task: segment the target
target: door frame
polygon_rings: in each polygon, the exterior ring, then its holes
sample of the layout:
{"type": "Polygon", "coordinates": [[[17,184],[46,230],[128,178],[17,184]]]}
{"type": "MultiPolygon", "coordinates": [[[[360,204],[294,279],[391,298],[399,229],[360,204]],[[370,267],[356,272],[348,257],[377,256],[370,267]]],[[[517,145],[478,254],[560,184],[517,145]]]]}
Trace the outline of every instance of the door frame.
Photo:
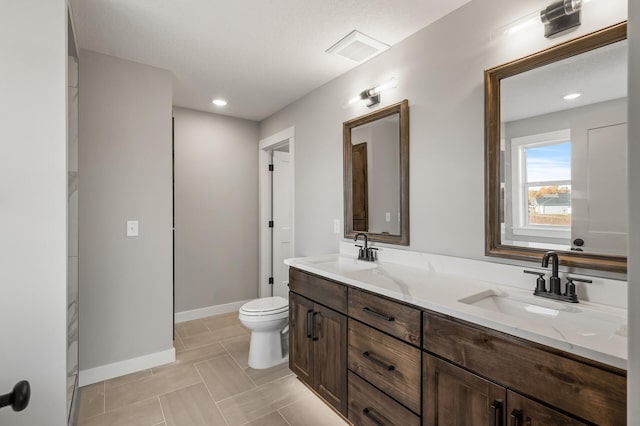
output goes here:
{"type": "Polygon", "coordinates": [[[270,198],[269,173],[268,166],[270,163],[270,152],[285,145],[289,145],[291,184],[291,237],[290,252],[294,255],[295,251],[295,170],[294,127],[290,127],[259,141],[258,165],[259,189],[259,260],[258,283],[258,297],[268,297],[270,293],[268,281],[270,270],[270,251],[273,247],[269,247],[270,240],[268,223],[270,219],[270,198]]]}

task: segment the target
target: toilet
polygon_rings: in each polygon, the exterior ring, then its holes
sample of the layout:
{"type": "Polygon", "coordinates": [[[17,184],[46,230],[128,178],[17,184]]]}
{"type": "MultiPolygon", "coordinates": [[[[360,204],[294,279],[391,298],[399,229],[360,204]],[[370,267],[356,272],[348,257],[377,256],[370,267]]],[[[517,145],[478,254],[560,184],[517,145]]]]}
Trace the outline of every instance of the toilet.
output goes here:
{"type": "Polygon", "coordinates": [[[257,299],[246,303],[239,309],[239,319],[244,326],[251,330],[250,346],[248,364],[252,369],[265,369],[282,363],[288,360],[288,325],[289,313],[288,300],[277,296],[257,299]]]}

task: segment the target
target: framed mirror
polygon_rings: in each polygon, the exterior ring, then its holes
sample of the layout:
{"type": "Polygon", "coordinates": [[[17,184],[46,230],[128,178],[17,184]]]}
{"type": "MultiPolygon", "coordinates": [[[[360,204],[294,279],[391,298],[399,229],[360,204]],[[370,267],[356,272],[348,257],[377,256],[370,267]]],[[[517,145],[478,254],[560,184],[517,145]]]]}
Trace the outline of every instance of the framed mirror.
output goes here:
{"type": "Polygon", "coordinates": [[[623,22],[540,52],[485,71],[485,163],[486,255],[539,262],[544,252],[551,250],[559,252],[561,264],[575,267],[626,273],[627,223],[627,58],[626,23],[623,22]]]}
{"type": "Polygon", "coordinates": [[[404,101],[343,123],[344,192],[345,238],[352,238],[359,232],[366,233],[370,241],[375,241],[409,246],[409,123],[408,100],[404,101]]]}

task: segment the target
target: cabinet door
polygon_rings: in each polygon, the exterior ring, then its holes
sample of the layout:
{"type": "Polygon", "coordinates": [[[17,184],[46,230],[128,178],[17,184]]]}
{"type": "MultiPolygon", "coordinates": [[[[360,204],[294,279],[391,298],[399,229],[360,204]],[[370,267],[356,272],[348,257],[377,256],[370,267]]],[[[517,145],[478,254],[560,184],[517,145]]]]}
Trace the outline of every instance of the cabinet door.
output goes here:
{"type": "Polygon", "coordinates": [[[314,303],[307,299],[294,293],[290,292],[290,303],[289,310],[290,314],[289,349],[289,367],[301,380],[311,386],[313,386],[312,380],[313,368],[312,332],[312,320],[314,303]]]}
{"type": "Polygon", "coordinates": [[[455,425],[476,426],[504,426],[506,395],[506,389],[454,365],[424,353],[424,379],[423,424],[430,426],[455,425]]]}
{"type": "Polygon", "coordinates": [[[509,390],[507,393],[507,413],[509,420],[509,426],[564,426],[585,425],[587,424],[569,417],[550,408],[509,390]]]}
{"type": "Polygon", "coordinates": [[[314,343],[314,388],[321,396],[341,413],[347,416],[347,321],[346,316],[317,304],[314,307],[314,314],[315,318],[313,335],[314,343]]]}

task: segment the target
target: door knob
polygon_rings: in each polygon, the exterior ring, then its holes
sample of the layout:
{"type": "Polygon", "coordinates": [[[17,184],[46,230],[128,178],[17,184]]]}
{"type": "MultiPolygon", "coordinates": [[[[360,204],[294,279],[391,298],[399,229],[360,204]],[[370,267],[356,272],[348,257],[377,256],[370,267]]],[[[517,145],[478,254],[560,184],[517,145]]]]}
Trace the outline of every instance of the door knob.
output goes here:
{"type": "Polygon", "coordinates": [[[580,247],[584,245],[584,240],[580,238],[575,238],[573,242],[574,245],[580,247]]]}
{"type": "Polygon", "coordinates": [[[7,394],[0,396],[0,408],[7,406],[11,406],[13,410],[17,412],[25,409],[29,403],[30,397],[30,386],[28,381],[21,381],[16,384],[11,392],[7,394]]]}

